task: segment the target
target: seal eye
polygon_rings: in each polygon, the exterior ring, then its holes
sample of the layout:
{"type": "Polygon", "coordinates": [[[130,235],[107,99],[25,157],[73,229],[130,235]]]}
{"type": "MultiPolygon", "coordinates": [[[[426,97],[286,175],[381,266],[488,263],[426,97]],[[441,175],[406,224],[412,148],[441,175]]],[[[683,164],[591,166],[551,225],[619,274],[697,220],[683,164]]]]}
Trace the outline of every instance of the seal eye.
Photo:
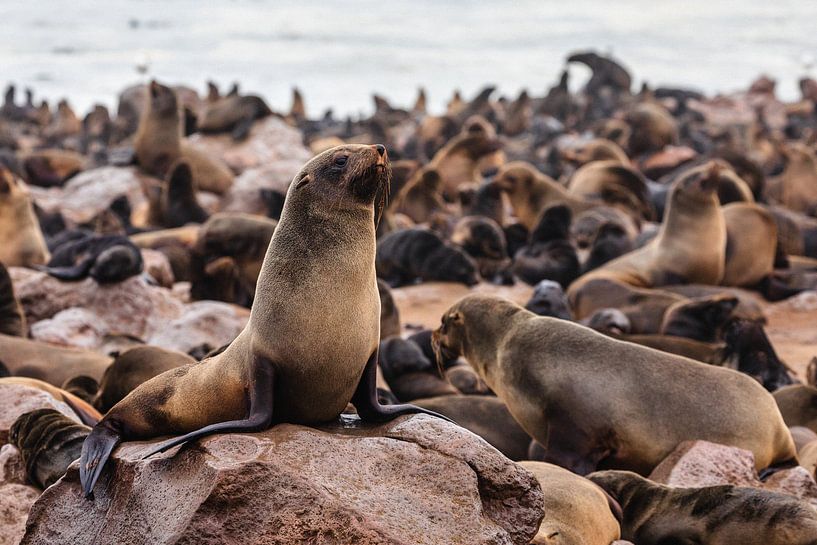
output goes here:
{"type": "Polygon", "coordinates": [[[341,155],[334,158],[334,165],[338,167],[343,167],[347,164],[348,158],[349,157],[345,155],[341,155]]]}

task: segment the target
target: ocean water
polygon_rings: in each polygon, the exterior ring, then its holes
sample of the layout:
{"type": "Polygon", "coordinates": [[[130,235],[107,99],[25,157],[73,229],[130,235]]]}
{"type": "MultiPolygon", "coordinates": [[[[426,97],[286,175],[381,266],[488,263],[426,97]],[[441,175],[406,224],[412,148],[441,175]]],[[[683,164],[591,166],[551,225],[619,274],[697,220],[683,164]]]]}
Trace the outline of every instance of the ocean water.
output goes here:
{"type": "MultiPolygon", "coordinates": [[[[494,83],[509,97],[526,88],[538,96],[557,80],[569,52],[589,48],[611,53],[630,69],[637,83],[682,85],[712,93],[743,89],[761,73],[778,79],[778,95],[790,99],[798,97],[797,79],[805,74],[814,76],[817,57],[817,0],[672,0],[522,0],[510,2],[451,0],[419,0],[399,2],[364,0],[237,0],[220,2],[189,0],[26,1],[4,0],[0,5],[0,80],[34,88],[36,97],[54,100],[65,97],[82,112],[96,102],[114,106],[118,92],[128,85],[154,77],[164,82],[189,84],[203,92],[208,78],[226,87],[237,80],[244,91],[261,93],[275,109],[288,109],[292,85],[302,89],[310,115],[319,115],[327,106],[342,114],[372,111],[371,93],[378,92],[398,104],[411,104],[419,85],[426,87],[432,109],[440,111],[456,87],[468,97],[486,83],[494,83]]],[[[587,69],[571,67],[571,86],[577,89],[588,76],[587,69]]]]}

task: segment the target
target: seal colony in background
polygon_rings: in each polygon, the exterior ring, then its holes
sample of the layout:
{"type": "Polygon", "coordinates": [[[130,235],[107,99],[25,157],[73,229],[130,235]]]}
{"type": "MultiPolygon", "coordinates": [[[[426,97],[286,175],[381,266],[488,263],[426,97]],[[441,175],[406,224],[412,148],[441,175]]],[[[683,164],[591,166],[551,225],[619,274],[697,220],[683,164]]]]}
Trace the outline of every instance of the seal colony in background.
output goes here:
{"type": "MultiPolygon", "coordinates": [[[[586,65],[593,73],[580,92],[570,92],[567,70],[550,89],[505,97],[489,85],[468,98],[456,91],[442,114],[429,113],[424,90],[405,108],[374,94],[374,114],[353,119],[309,112],[306,97],[295,88],[289,112],[276,111],[260,97],[209,83],[207,93],[154,81],[124,89],[115,115],[99,105],[81,119],[64,100],[54,110],[8,88],[0,116],[0,385],[31,388],[68,406],[77,419],[46,409],[26,413],[11,427],[10,440],[19,448],[29,481],[37,486],[76,486],[76,479],[59,479],[77,457],[80,491],[89,498],[117,491],[117,445],[146,440],[145,457],[218,433],[253,433],[282,423],[321,426],[353,411],[364,426],[422,412],[454,423],[476,434],[532,475],[545,497],[545,511],[533,543],[609,544],[622,537],[637,545],[757,543],[817,544],[817,415],[817,361],[786,361],[777,353],[785,339],[770,333],[769,309],[808,308],[817,284],[817,80],[801,79],[802,100],[784,104],[775,96],[775,82],[761,77],[747,90],[713,98],[680,86],[631,89],[632,77],[617,60],[592,52],[578,52],[566,61],[586,65]],[[129,308],[133,288],[171,296],[175,306],[219,301],[219,315],[196,315],[196,340],[188,342],[184,321],[175,339],[113,331],[93,337],[94,296],[84,295],[58,311],[42,310],[76,286],[78,293],[124,294],[118,306],[129,308]],[[718,486],[669,486],[662,471],[693,444],[725,449],[747,463],[758,487],[734,486],[722,473],[718,486]],[[246,319],[225,339],[220,319],[231,312],[246,319]]],[[[701,467],[725,462],[698,458],[701,467]]]]}

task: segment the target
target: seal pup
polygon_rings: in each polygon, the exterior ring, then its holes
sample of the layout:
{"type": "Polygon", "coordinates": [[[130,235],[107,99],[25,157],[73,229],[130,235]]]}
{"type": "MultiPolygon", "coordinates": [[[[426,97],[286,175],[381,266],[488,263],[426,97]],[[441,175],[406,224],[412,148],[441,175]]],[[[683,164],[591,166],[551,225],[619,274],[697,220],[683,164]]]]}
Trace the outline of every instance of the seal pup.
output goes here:
{"type": "Polygon", "coordinates": [[[439,376],[436,369],[425,355],[419,346],[410,340],[406,340],[399,337],[391,337],[380,342],[379,357],[379,363],[383,376],[391,391],[401,401],[411,401],[415,399],[448,395],[460,395],[458,390],[439,376]]]}
{"type": "Polygon", "coordinates": [[[47,266],[39,267],[43,271],[61,280],[74,281],[90,276],[100,283],[114,283],[142,273],[144,265],[140,249],[126,237],[117,235],[98,236],[90,234],[65,243],[55,249],[52,257],[47,266]]]}
{"type": "Polygon", "coordinates": [[[475,261],[463,250],[442,240],[434,231],[426,228],[414,228],[392,232],[379,239],[377,246],[376,267],[378,276],[382,278],[392,287],[398,287],[420,281],[440,281],[457,282],[472,286],[479,282],[478,267],[475,261]]]}
{"type": "Polygon", "coordinates": [[[84,494],[89,497],[114,447],[122,440],[147,439],[169,434],[183,434],[155,446],[148,455],[218,432],[247,432],[263,430],[276,423],[316,424],[333,420],[352,402],[363,421],[384,422],[405,414],[433,412],[410,405],[381,406],[377,399],[376,382],[380,308],[375,269],[375,194],[389,179],[389,162],[384,145],[348,145],[331,149],[310,160],[292,180],[280,221],[271,240],[258,281],[258,287],[247,326],[227,348],[201,362],[172,369],[145,382],[116,404],[93,430],[84,443],[80,464],[80,478],[84,494]]]}
{"type": "Polygon", "coordinates": [[[240,95],[236,94],[220,98],[205,105],[197,120],[197,129],[203,133],[209,133],[230,132],[233,139],[238,141],[246,139],[255,121],[272,114],[272,110],[261,97],[254,95],[240,95]]]}
{"type": "Polygon", "coordinates": [[[618,505],[597,485],[589,480],[553,464],[533,461],[523,461],[518,464],[534,474],[544,493],[545,502],[544,506],[545,516],[531,545],[609,545],[620,538],[619,520],[621,515],[618,505]]]}
{"type": "Polygon", "coordinates": [[[756,381],[736,371],[716,367],[630,343],[615,340],[580,325],[549,317],[540,317],[500,297],[473,294],[465,297],[446,311],[434,336],[435,352],[448,357],[462,355],[496,393],[527,432],[546,448],[546,460],[583,475],[601,467],[629,469],[647,474],[684,440],[705,440],[753,451],[757,469],[796,460],[796,453],[791,436],[770,395],[756,381]]]}
{"type": "Polygon", "coordinates": [[[4,166],[0,165],[0,262],[7,266],[20,266],[31,267],[44,264],[48,261],[50,257],[33,205],[33,201],[25,184],[4,166]]]}
{"type": "Polygon", "coordinates": [[[724,485],[695,488],[677,488],[655,483],[632,472],[620,471],[601,471],[589,475],[588,479],[600,486],[618,502],[622,510],[621,537],[641,545],[699,544],[714,545],[813,545],[817,539],[817,512],[804,501],[789,495],[753,488],[724,485]]]}
{"type": "Polygon", "coordinates": [[[42,489],[46,489],[62,477],[70,464],[80,456],[82,444],[92,428],[81,424],[52,408],[41,408],[20,415],[14,422],[9,431],[9,440],[20,452],[28,480],[42,489]]]}

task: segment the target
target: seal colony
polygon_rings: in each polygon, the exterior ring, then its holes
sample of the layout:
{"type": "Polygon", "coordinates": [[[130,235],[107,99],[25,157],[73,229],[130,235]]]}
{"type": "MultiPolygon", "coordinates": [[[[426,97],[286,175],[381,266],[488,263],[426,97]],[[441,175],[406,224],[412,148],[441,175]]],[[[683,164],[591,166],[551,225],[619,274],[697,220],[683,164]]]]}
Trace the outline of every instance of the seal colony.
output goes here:
{"type": "MultiPolygon", "coordinates": [[[[365,425],[417,413],[453,420],[532,473],[545,496],[546,512],[533,543],[599,543],[628,538],[635,544],[817,543],[817,468],[816,363],[794,356],[785,343],[812,328],[817,274],[817,81],[802,79],[802,101],[783,104],[767,78],[745,91],[715,98],[677,87],[631,89],[632,76],[617,60],[592,52],[577,52],[566,61],[586,65],[593,74],[580,92],[571,92],[566,71],[551,89],[504,98],[490,85],[470,96],[456,91],[444,112],[431,113],[425,90],[405,109],[375,94],[373,115],[346,119],[310,115],[305,95],[295,88],[289,112],[278,112],[261,98],[209,84],[207,93],[154,81],[123,90],[115,116],[99,106],[81,120],[64,100],[53,113],[47,104],[17,103],[11,87],[0,111],[0,373],[0,386],[32,389],[69,406],[78,420],[45,410],[23,414],[13,428],[31,482],[93,497],[120,485],[116,449],[121,442],[146,441],[146,457],[213,434],[250,433],[287,423],[321,427],[354,410],[365,425]],[[682,471],[714,467],[716,486],[703,486],[682,471]],[[667,464],[692,483],[669,488],[660,477],[667,464]],[[743,464],[758,486],[729,481],[735,462],[743,464]],[[707,444],[728,450],[734,461],[703,453],[707,444]],[[691,443],[700,458],[678,462],[691,443]],[[78,471],[69,468],[83,441],[78,471]]],[[[182,453],[161,462],[178,465],[182,453]]]]}

